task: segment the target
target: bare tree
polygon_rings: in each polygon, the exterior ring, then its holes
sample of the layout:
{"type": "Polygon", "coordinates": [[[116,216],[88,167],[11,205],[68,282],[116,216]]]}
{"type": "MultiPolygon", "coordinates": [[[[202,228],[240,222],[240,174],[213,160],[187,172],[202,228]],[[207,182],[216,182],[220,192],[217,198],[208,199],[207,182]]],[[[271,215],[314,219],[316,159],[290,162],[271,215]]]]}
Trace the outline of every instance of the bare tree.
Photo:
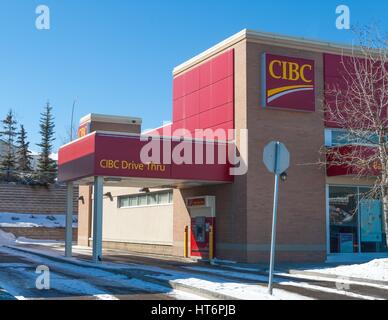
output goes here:
{"type": "Polygon", "coordinates": [[[325,116],[326,121],[333,127],[344,129],[339,138],[342,146],[327,148],[323,151],[327,154],[328,166],[335,166],[345,168],[358,179],[365,177],[373,179],[374,185],[370,193],[371,197],[378,197],[382,199],[383,205],[384,226],[388,244],[388,113],[388,37],[380,36],[378,32],[369,28],[365,28],[357,32],[359,41],[350,56],[343,56],[341,60],[342,71],[339,81],[326,89],[325,116]]]}

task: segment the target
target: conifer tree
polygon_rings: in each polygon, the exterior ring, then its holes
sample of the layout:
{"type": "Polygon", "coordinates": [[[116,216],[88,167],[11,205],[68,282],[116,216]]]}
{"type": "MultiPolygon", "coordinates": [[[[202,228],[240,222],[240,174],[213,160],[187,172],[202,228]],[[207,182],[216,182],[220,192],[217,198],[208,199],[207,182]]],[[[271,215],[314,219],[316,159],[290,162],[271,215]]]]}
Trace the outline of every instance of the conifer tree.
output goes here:
{"type": "Polygon", "coordinates": [[[41,141],[38,145],[41,149],[39,156],[38,165],[38,177],[41,183],[46,184],[54,183],[57,175],[57,162],[50,157],[52,153],[54,137],[55,131],[54,132],[55,127],[54,120],[52,113],[52,107],[48,101],[44,110],[41,114],[40,125],[40,129],[41,141]]]}
{"type": "Polygon", "coordinates": [[[3,129],[0,133],[0,136],[4,139],[5,145],[6,143],[5,153],[2,158],[0,163],[0,167],[1,171],[5,176],[6,181],[11,181],[11,178],[15,169],[16,160],[15,157],[15,151],[14,142],[16,135],[16,126],[17,122],[16,122],[14,114],[12,110],[10,110],[4,120],[2,120],[3,129]]]}
{"type": "Polygon", "coordinates": [[[17,161],[16,168],[20,174],[23,174],[32,172],[32,167],[31,163],[33,158],[32,157],[31,152],[29,149],[29,143],[27,140],[27,133],[23,125],[20,126],[20,131],[18,132],[17,143],[16,148],[17,146],[17,151],[16,153],[17,157],[17,161]]]}

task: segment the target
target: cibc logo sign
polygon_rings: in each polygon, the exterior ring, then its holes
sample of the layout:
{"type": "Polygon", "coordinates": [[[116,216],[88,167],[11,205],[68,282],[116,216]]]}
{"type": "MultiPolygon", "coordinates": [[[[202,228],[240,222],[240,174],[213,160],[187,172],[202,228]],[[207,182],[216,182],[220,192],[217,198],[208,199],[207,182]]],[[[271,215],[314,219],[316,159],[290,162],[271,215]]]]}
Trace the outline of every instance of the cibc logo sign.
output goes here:
{"type": "Polygon", "coordinates": [[[303,111],[315,111],[315,62],[312,60],[275,55],[264,53],[262,59],[262,106],[303,111]]]}

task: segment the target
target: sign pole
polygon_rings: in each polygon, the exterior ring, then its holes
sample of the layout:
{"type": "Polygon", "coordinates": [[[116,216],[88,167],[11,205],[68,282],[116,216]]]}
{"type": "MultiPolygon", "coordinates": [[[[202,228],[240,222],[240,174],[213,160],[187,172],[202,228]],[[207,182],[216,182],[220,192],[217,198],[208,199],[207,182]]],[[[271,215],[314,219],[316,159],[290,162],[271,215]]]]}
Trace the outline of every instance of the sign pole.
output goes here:
{"type": "Polygon", "coordinates": [[[263,157],[263,161],[269,172],[273,173],[275,176],[274,190],[273,207],[272,233],[271,240],[270,264],[269,273],[268,293],[271,295],[273,294],[273,279],[275,259],[276,245],[276,233],[277,221],[278,199],[279,180],[281,176],[286,175],[286,171],[290,165],[290,154],[285,145],[278,141],[272,141],[264,147],[263,157]]]}
{"type": "Polygon", "coordinates": [[[268,292],[271,296],[273,293],[273,283],[274,263],[275,259],[276,239],[276,233],[277,217],[278,199],[279,177],[279,173],[277,172],[279,159],[279,148],[280,144],[278,141],[275,146],[275,177],[274,190],[273,211],[272,232],[271,241],[271,245],[270,262],[269,279],[268,292]]]}

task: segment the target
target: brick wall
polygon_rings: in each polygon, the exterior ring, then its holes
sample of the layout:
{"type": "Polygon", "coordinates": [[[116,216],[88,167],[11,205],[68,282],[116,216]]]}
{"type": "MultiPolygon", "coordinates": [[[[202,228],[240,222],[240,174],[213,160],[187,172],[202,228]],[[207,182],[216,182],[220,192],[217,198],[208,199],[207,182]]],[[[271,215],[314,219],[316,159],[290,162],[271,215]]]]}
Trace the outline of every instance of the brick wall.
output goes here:
{"type": "MultiPolygon", "coordinates": [[[[65,239],[65,228],[6,228],[2,227],[1,230],[5,232],[14,234],[17,238],[19,237],[23,237],[31,239],[53,240],[64,241],[65,239]]],[[[73,240],[74,242],[77,238],[78,229],[73,227],[73,240]]]]}
{"type": "MultiPolygon", "coordinates": [[[[0,212],[20,213],[47,214],[64,214],[66,211],[66,186],[60,186],[58,185],[46,187],[42,186],[30,186],[10,184],[0,184],[0,212]]],[[[78,213],[78,189],[76,186],[74,189],[73,205],[75,213],[78,213]]]]}

